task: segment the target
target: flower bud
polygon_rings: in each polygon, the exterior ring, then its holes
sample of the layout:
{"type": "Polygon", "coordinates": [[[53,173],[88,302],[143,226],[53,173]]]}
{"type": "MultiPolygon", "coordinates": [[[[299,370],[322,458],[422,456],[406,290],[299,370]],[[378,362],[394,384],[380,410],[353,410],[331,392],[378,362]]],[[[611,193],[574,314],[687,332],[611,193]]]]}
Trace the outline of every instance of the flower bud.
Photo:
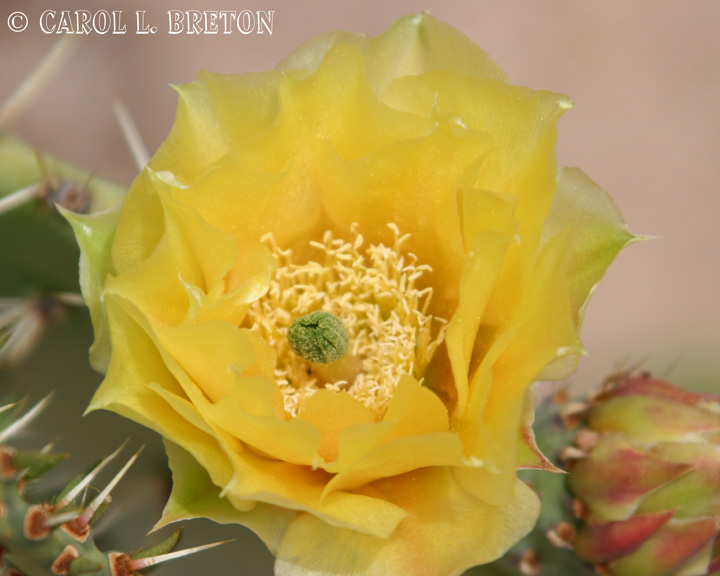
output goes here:
{"type": "Polygon", "coordinates": [[[584,459],[574,460],[570,468],[569,487],[582,504],[584,519],[575,539],[575,550],[578,555],[611,576],[687,576],[711,574],[720,568],[720,397],[692,393],[646,375],[625,376],[606,388],[595,398],[587,414],[586,427],[598,436],[584,459]]]}

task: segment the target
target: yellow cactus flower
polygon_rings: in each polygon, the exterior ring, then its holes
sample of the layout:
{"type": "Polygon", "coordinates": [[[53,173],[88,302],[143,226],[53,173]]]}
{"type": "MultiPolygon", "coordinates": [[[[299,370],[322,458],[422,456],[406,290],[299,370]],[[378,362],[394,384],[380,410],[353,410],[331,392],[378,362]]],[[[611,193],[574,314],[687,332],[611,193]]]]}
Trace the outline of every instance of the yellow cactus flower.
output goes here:
{"type": "Polygon", "coordinates": [[[194,83],[179,87],[178,117],[168,138],[132,186],[120,212],[70,217],[82,248],[81,277],[97,336],[90,355],[94,366],[107,373],[89,408],[112,410],[154,429],[165,438],[175,484],[162,523],[198,516],[250,526],[277,557],[275,569],[279,576],[305,576],[325,574],[447,576],[495,559],[532,528],[540,507],[535,493],[515,477],[518,467],[549,467],[535,446],[531,430],[533,382],[570,373],[582,351],[578,335],[588,297],[616,254],[633,239],[611,199],[578,170],[555,167],[556,120],[572,105],[564,95],[512,86],[500,68],[479,48],[450,26],[425,14],[403,17],[377,38],[338,32],[321,36],[300,47],[275,70],[260,74],[218,75],[202,72],[194,83]]]}

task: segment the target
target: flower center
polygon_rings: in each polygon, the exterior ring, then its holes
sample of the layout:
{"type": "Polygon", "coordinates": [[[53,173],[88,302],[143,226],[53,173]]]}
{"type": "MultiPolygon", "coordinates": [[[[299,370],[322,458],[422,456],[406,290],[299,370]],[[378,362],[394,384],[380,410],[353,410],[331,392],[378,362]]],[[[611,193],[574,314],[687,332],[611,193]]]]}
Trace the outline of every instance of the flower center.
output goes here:
{"type": "Polygon", "coordinates": [[[433,288],[418,289],[418,280],[431,268],[417,263],[417,257],[411,253],[403,254],[402,245],[410,235],[401,236],[395,225],[389,225],[394,234],[393,247],[371,244],[364,247],[364,239],[353,225],[353,242],[334,238],[330,231],[324,234],[322,242],[309,242],[310,257],[298,262],[292,251],[279,249],[271,235],[264,237],[279,264],[267,294],[252,304],[247,317],[249,327],[260,334],[275,349],[277,356],[275,378],[284,396],[285,410],[295,417],[303,401],[322,388],[338,391],[344,390],[373,411],[378,418],[382,417],[401,377],[409,375],[421,380],[433,354],[444,338],[447,321],[427,314],[433,288]],[[347,333],[347,353],[326,355],[320,348],[333,349],[332,341],[339,342],[344,338],[338,325],[347,333]]]}

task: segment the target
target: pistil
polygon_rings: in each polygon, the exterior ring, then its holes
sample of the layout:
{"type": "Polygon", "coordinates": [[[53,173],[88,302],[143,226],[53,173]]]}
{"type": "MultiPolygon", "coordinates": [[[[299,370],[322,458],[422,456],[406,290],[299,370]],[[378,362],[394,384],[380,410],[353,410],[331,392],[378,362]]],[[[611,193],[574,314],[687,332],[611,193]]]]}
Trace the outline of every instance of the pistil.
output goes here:
{"type": "Polygon", "coordinates": [[[341,359],[347,351],[349,343],[349,335],[341,319],[331,313],[323,311],[315,311],[294,321],[288,330],[287,336],[291,348],[295,354],[310,362],[322,364],[328,364],[341,359]]]}

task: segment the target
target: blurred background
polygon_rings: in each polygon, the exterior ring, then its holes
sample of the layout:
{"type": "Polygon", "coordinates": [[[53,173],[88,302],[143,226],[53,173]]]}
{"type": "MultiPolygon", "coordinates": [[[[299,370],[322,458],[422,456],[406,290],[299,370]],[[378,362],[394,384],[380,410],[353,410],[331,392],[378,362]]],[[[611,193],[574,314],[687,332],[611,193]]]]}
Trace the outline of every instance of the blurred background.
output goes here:
{"type": "MultiPolygon", "coordinates": [[[[620,256],[593,297],[582,334],[588,353],[571,382],[580,390],[596,385],[613,369],[638,365],[688,387],[720,391],[720,264],[717,225],[720,208],[720,3],[712,0],[654,0],[650,2],[551,0],[386,1],[290,0],[0,0],[0,104],[58,41],[55,35],[41,33],[37,22],[43,10],[123,10],[128,34],[83,37],[73,55],[10,131],[39,149],[127,186],[138,173],[113,115],[112,100],[120,97],[130,110],[151,153],[161,144],[173,121],[177,96],[168,85],[190,82],[201,69],[229,74],[271,69],[296,46],[314,35],[336,28],[377,35],[399,16],[424,9],[459,29],[484,48],[507,71],[513,83],[565,93],[578,105],[561,119],[557,152],[559,165],[578,166],[612,194],[634,232],[659,238],[633,246],[620,256]],[[167,10],[274,10],[272,34],[169,35],[167,10]],[[159,27],[157,35],[134,34],[135,10],[145,10],[148,23],[159,27]],[[26,31],[14,34],[7,26],[8,15],[19,10],[28,15],[30,23],[26,31]]],[[[0,391],[27,394],[35,400],[55,389],[53,403],[25,441],[36,446],[59,435],[59,449],[72,453],[73,468],[65,462],[57,474],[71,474],[131,436],[131,447],[148,444],[142,459],[117,491],[115,516],[104,523],[108,546],[133,549],[159,517],[167,489],[163,448],[156,437],[110,413],[81,415],[101,377],[88,368],[86,352],[92,338],[86,314],[76,314],[44,335],[40,345],[22,364],[0,374],[0,391]]],[[[235,537],[237,541],[187,560],[169,563],[163,574],[272,574],[272,559],[258,539],[245,530],[198,521],[188,524],[185,545],[235,537]]]]}

